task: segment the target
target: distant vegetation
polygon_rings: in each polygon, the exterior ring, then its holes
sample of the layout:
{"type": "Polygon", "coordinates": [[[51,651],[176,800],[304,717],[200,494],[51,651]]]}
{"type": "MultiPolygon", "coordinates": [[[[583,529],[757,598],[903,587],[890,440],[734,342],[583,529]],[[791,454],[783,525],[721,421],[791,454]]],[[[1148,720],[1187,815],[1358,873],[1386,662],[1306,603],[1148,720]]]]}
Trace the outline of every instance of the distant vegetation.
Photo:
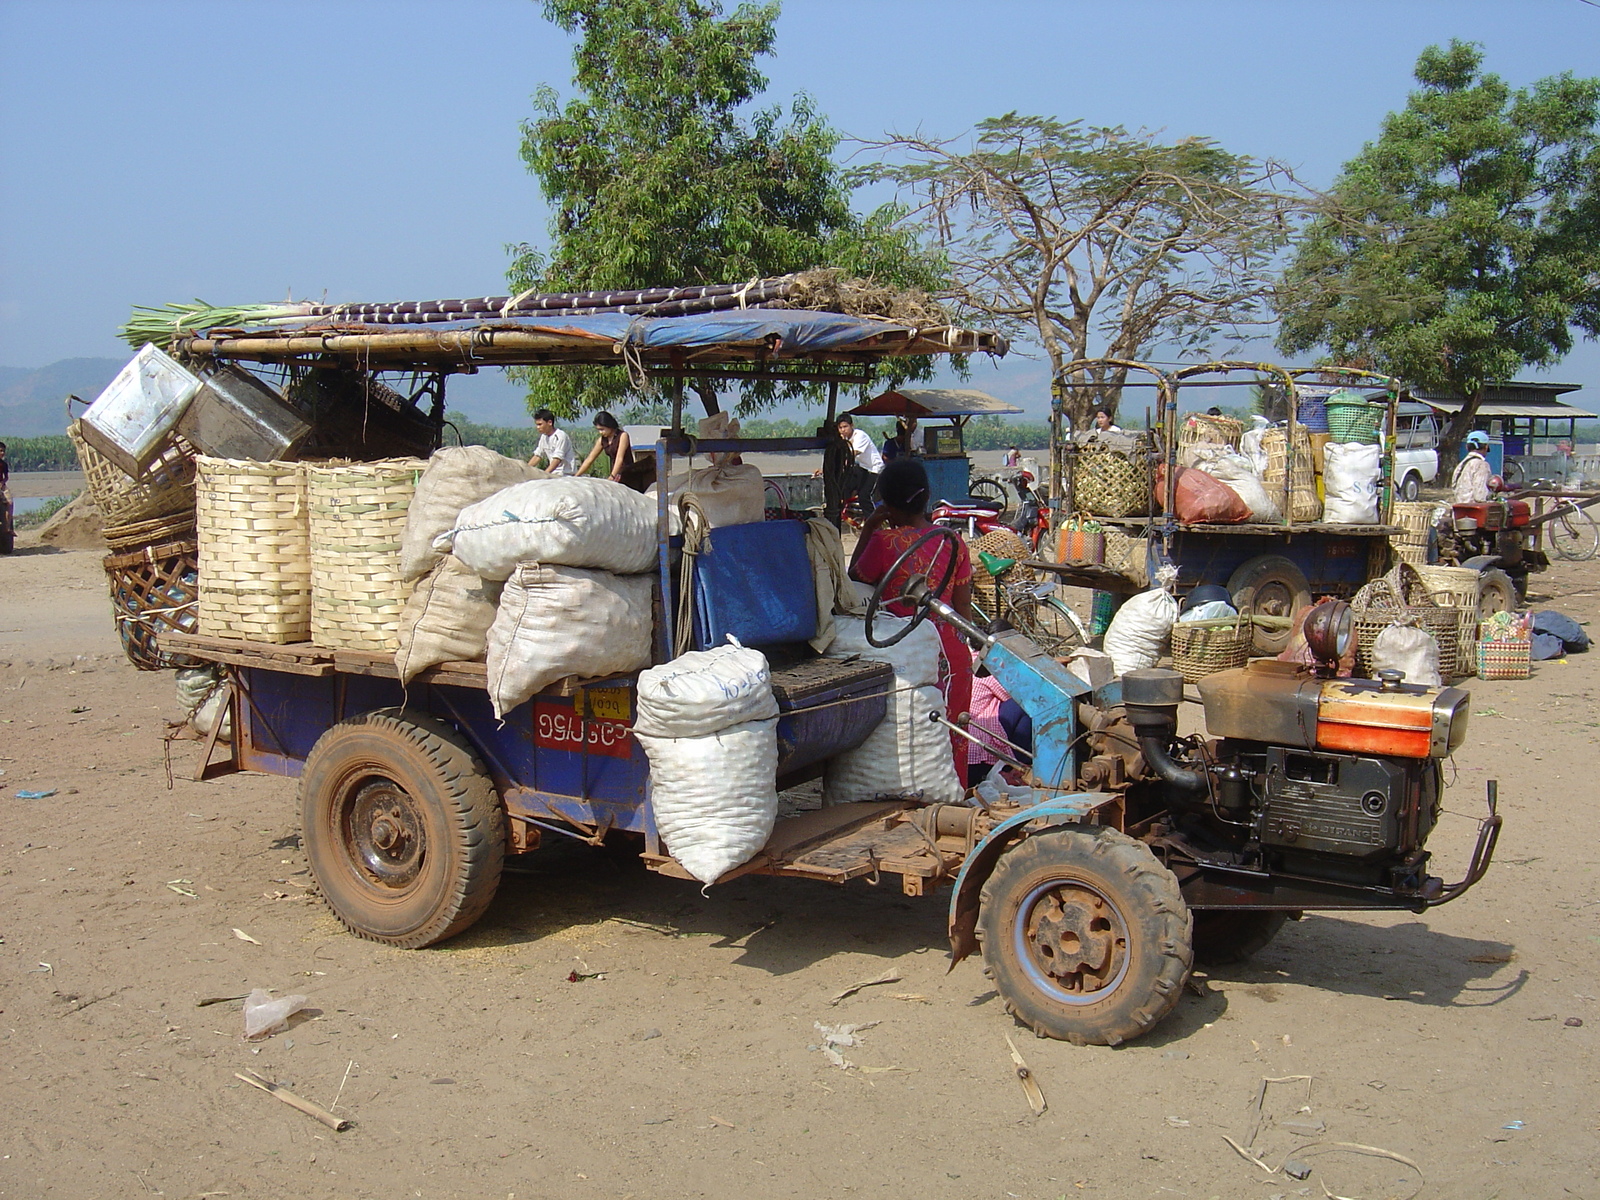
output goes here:
{"type": "Polygon", "coordinates": [[[74,471],[80,468],[70,440],[64,434],[37,437],[0,438],[7,443],[7,460],[13,472],[32,471],[74,471]]]}
{"type": "Polygon", "coordinates": [[[51,498],[38,508],[25,513],[17,514],[14,519],[14,527],[18,529],[33,528],[41,526],[58,512],[69,504],[81,494],[81,489],[65,496],[51,498]]]}

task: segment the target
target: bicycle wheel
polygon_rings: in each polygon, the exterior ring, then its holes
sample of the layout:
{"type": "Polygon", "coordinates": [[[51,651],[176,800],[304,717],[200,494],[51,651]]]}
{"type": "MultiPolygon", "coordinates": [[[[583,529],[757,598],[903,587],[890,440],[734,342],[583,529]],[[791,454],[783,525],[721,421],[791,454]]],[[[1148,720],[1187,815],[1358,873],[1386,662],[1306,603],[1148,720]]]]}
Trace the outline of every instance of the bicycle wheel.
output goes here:
{"type": "Polygon", "coordinates": [[[1066,605],[1052,597],[1041,597],[1028,586],[1014,588],[1006,597],[1006,619],[1018,630],[1026,635],[1046,653],[1054,657],[1062,656],[1086,642],[1085,633],[1079,620],[1066,605]]]}
{"type": "Polygon", "coordinates": [[[1548,528],[1550,548],[1560,557],[1575,561],[1583,561],[1593,558],[1600,547],[1600,527],[1586,510],[1574,506],[1565,510],[1551,522],[1548,528]]]}
{"type": "Polygon", "coordinates": [[[1001,480],[991,477],[977,477],[970,481],[968,489],[970,497],[975,500],[996,502],[1000,505],[996,513],[1002,518],[1008,514],[1011,508],[1009,493],[1007,487],[1001,480]]]}

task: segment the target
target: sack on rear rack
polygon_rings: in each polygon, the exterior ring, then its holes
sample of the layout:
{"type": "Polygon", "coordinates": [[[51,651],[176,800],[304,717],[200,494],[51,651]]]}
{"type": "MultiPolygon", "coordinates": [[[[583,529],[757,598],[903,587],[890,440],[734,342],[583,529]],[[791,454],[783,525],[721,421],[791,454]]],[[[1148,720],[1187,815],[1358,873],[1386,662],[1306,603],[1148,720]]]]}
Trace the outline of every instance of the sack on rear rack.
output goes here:
{"type": "Polygon", "coordinates": [[[650,799],[657,829],[669,853],[697,879],[708,885],[755,855],[771,836],[776,818],[777,719],[744,722],[705,736],[674,738],[635,733],[650,761],[650,799]]]}
{"type": "Polygon", "coordinates": [[[594,678],[647,667],[650,657],[653,575],[620,575],[566,566],[528,563],[518,566],[506,582],[487,639],[487,687],[498,719],[560,678],[573,675],[594,678]]]}
{"type": "Polygon", "coordinates": [[[642,671],[637,682],[634,733],[663,738],[693,738],[712,734],[733,725],[777,717],[778,709],[771,685],[768,663],[762,652],[733,644],[706,651],[690,651],[667,663],[642,671]]]}
{"type": "MultiPolygon", "coordinates": [[[[937,683],[939,678],[942,644],[931,620],[926,621],[895,645],[887,647],[874,647],[866,641],[864,617],[838,614],[835,618],[835,639],[826,652],[826,657],[843,658],[855,657],[890,663],[894,668],[897,687],[921,687],[937,683]]],[[[880,638],[891,636],[907,624],[909,619],[895,617],[880,609],[874,618],[874,634],[880,638]]]]}
{"type": "MultiPolygon", "coordinates": [[[[720,464],[697,469],[685,476],[673,473],[668,498],[670,507],[676,511],[680,497],[690,495],[699,503],[711,528],[762,522],[765,518],[765,482],[760,470],[751,464],[720,464]]],[[[653,485],[644,494],[654,501],[658,485],[653,485]]]]}
{"type": "Polygon", "coordinates": [[[824,772],[824,797],[828,805],[910,797],[930,803],[960,803],[965,793],[955,773],[950,736],[945,726],[930,720],[931,713],[945,711],[944,699],[936,686],[908,688],[897,679],[885,718],[860,746],[829,759],[824,772]]]}
{"type": "Polygon", "coordinates": [[[1328,523],[1357,524],[1374,524],[1379,520],[1378,487],[1381,462],[1381,446],[1330,442],[1324,449],[1324,485],[1325,497],[1323,520],[1328,523]]]}
{"type": "Polygon", "coordinates": [[[400,642],[394,658],[402,685],[408,684],[419,672],[447,661],[473,662],[485,658],[488,631],[496,614],[502,583],[483,580],[452,555],[445,555],[434,569],[418,581],[400,617],[397,633],[400,642]]]}
{"type": "Polygon", "coordinates": [[[433,539],[455,525],[462,509],[518,483],[547,477],[544,471],[479,445],[441,448],[430,455],[409,507],[400,553],[401,578],[413,580],[425,574],[445,556],[443,551],[433,549],[433,539]]]}
{"type": "Polygon", "coordinates": [[[455,527],[435,538],[435,549],[449,550],[485,579],[508,579],[519,563],[538,563],[597,569],[630,576],[651,570],[656,564],[656,501],[620,483],[585,477],[561,477],[528,482],[509,487],[460,511],[455,527]]]}

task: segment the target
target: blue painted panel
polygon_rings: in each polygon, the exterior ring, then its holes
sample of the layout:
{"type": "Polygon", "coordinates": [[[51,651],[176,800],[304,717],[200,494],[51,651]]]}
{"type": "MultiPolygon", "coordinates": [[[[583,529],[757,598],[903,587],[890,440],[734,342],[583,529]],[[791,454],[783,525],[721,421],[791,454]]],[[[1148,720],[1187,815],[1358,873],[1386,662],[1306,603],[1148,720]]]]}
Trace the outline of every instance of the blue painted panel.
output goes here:
{"type": "Polygon", "coordinates": [[[722,527],[709,532],[709,551],[702,551],[695,563],[695,634],[699,650],[723,644],[730,633],[745,646],[757,647],[806,641],[815,633],[817,616],[814,582],[805,542],[805,523],[798,521],[774,521],[722,527]]]}
{"type": "Polygon", "coordinates": [[[959,503],[970,498],[970,459],[963,457],[924,458],[920,460],[927,472],[930,494],[930,507],[946,500],[959,503]]]}
{"type": "Polygon", "coordinates": [[[1226,585],[1234,572],[1245,563],[1261,555],[1280,555],[1292,561],[1304,572],[1314,592],[1353,592],[1366,581],[1371,537],[1310,532],[1289,536],[1262,534],[1226,534],[1179,530],[1172,540],[1172,558],[1179,571],[1178,587],[1181,592],[1204,583],[1226,585]]]}

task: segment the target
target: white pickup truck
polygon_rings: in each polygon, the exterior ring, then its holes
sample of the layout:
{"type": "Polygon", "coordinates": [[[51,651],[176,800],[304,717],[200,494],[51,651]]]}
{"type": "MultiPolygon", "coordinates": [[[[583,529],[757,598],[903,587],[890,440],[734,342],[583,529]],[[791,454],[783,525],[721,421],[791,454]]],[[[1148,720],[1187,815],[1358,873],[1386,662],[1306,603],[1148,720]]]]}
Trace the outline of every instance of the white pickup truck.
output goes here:
{"type": "Polygon", "coordinates": [[[1423,485],[1434,481],[1439,473],[1437,446],[1439,427],[1437,414],[1428,405],[1413,401],[1403,401],[1399,406],[1397,415],[1394,472],[1397,500],[1416,501],[1423,485]]]}

